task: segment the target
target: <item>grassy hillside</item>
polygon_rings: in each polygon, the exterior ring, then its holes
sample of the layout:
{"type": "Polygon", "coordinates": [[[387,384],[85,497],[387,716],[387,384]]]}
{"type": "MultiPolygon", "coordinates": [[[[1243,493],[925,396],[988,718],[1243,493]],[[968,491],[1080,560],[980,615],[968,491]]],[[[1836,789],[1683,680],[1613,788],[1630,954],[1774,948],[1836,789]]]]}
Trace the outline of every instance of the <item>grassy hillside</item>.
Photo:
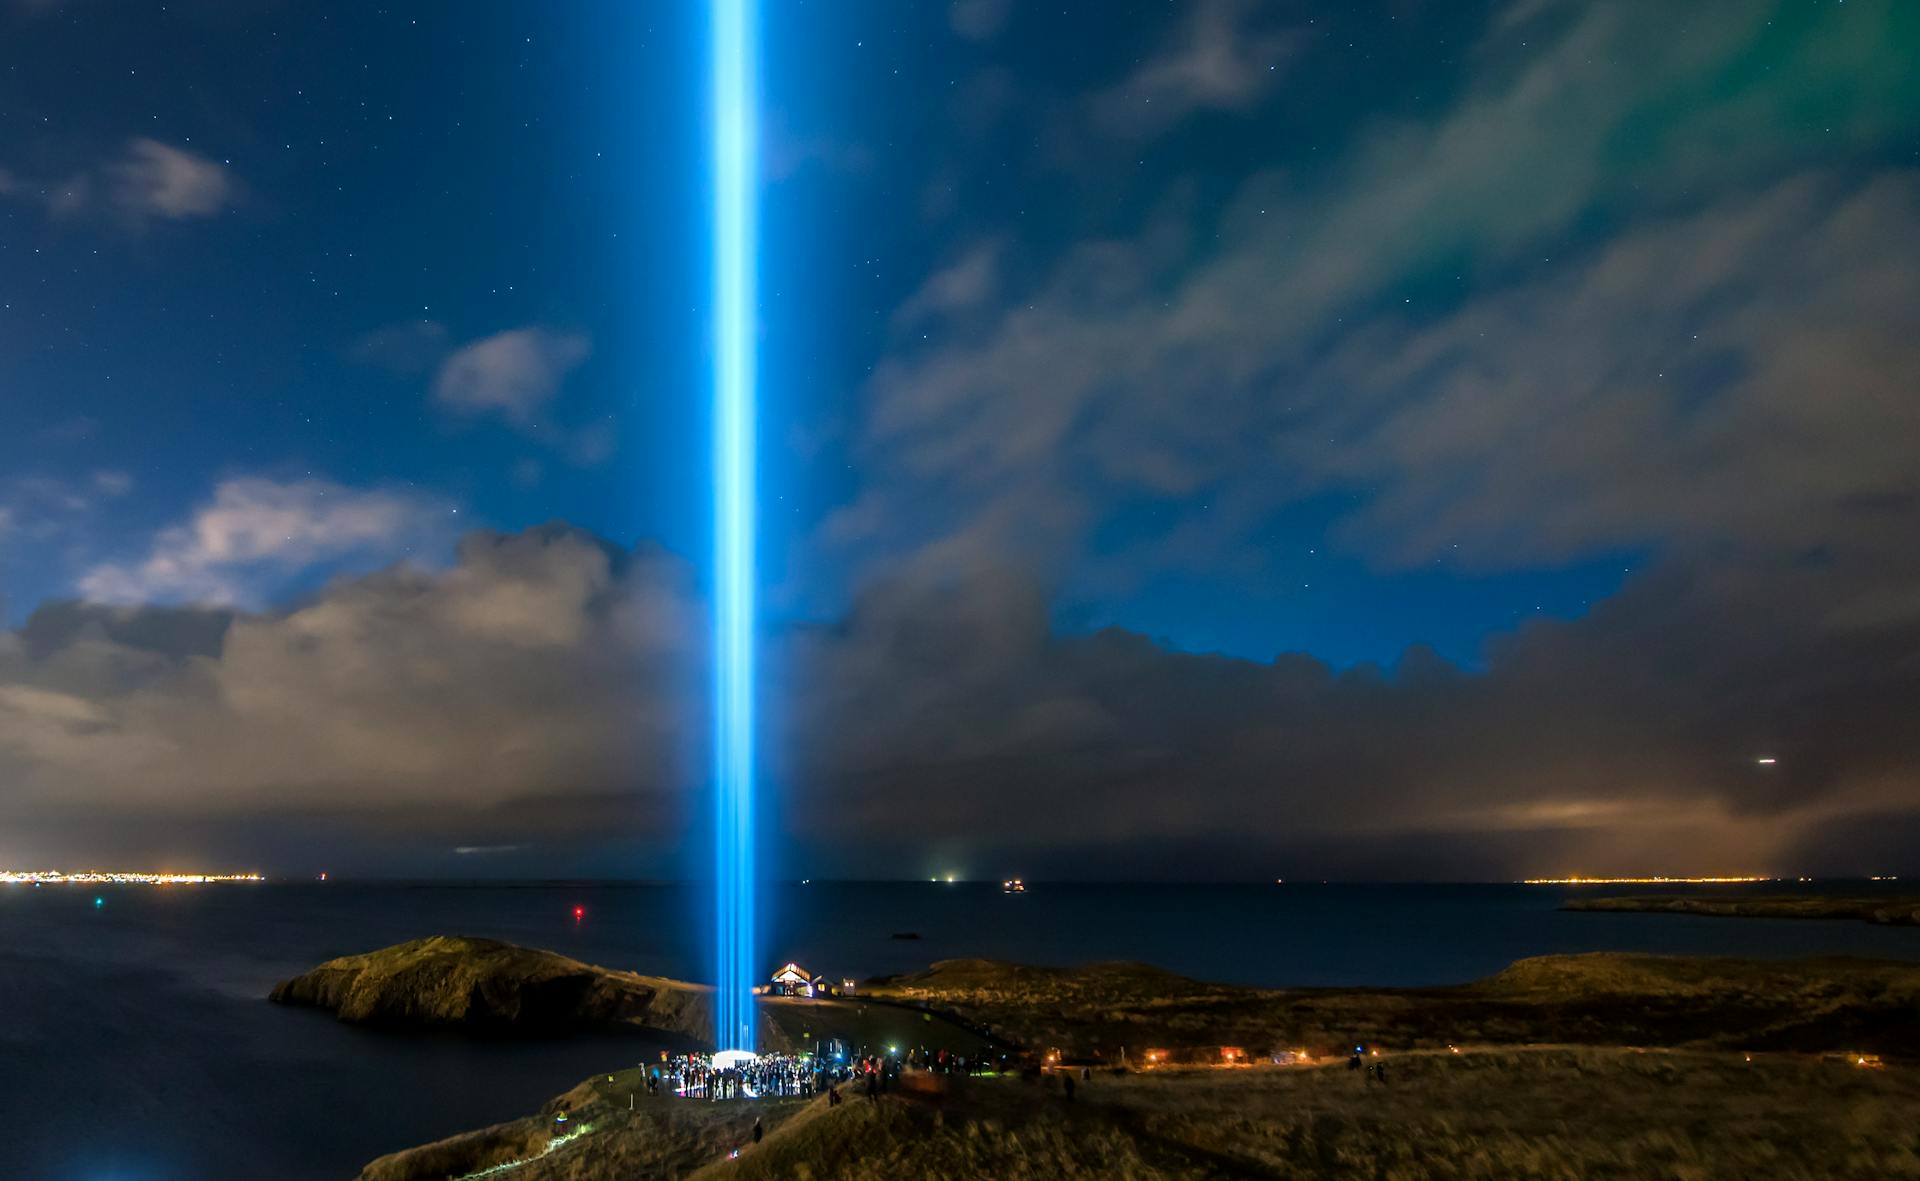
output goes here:
{"type": "Polygon", "coordinates": [[[849,1181],[882,1176],[900,1181],[1209,1178],[1376,1178],[1409,1181],[1469,1178],[1875,1179],[1920,1176],[1920,1089],[1910,1077],[1832,1062],[1704,1053],[1557,1048],[1392,1057],[1389,1086],[1371,1085],[1343,1067],[1099,1076],[1069,1103],[1057,1087],[1009,1080],[976,1082],[927,1100],[899,1098],[807,1110],[735,1160],[718,1159],[691,1175],[701,1181],[849,1181]]]}
{"type": "Polygon", "coordinates": [[[1839,959],[1759,961],[1605,954],[1526,959],[1483,981],[1449,988],[1260,990],[1203,983],[1133,965],[1097,965],[1076,969],[1042,969],[977,960],[944,961],[922,972],[873,983],[867,993],[944,1010],[1024,1044],[1117,1061],[1124,1046],[1135,1061],[1145,1049],[1235,1045],[1257,1054],[1294,1046],[1325,1054],[1359,1041],[1405,1049],[1475,1043],[1568,1043],[1816,1051],[1855,1049],[1889,1056],[1920,1057],[1920,965],[1839,959]]]}
{"type": "Polygon", "coordinates": [[[736,1101],[716,1103],[647,1095],[643,1070],[627,1069],[587,1080],[525,1118],[381,1157],[365,1167],[356,1181],[447,1181],[495,1170],[490,1175],[524,1181],[587,1181],[684,1176],[746,1142],[756,1117],[774,1125],[803,1109],[803,1100],[736,1101]],[[562,1112],[569,1116],[563,1124],[554,1118],[562,1112]]]}
{"type": "Polygon", "coordinates": [[[358,1181],[448,1181],[492,1168],[519,1181],[620,1181],[638,1177],[708,1181],[937,1181],[1149,1181],[1179,1178],[1575,1179],[1874,1179],[1920,1176],[1920,1081],[1906,1072],[1860,1068],[1844,1060],[1711,1052],[1539,1047],[1391,1055],[1387,1085],[1372,1083],[1344,1066],[1100,1073],[1069,1102],[1059,1080],[965,1079],[829,1108],[824,1100],[714,1103],[640,1097],[631,1113],[624,1106],[638,1073],[601,1076],[554,1100],[539,1116],[375,1161],[358,1181]],[[585,1133],[546,1151],[561,1106],[585,1133]],[[756,1115],[765,1121],[767,1138],[755,1147],[748,1132],[756,1115]]]}
{"type": "Polygon", "coordinates": [[[1137,1065],[1148,1046],[1300,1046],[1338,1055],[1357,1038],[1382,1049],[1390,1083],[1370,1083],[1344,1065],[1097,1072],[1070,1103],[1060,1079],[918,1077],[919,1085],[871,1104],[854,1089],[840,1108],[794,1100],[718,1103],[647,1097],[639,1070],[595,1077],[529,1118],[377,1160],[360,1181],[445,1181],[480,1173],[526,1181],[610,1181],[634,1177],[766,1178],[1137,1179],[1205,1177],[1536,1178],[1920,1178],[1920,1080],[1895,1057],[1920,1058],[1920,966],[1847,960],[1747,961],[1591,954],[1523,960],[1487,980],[1450,989],[1268,991],[1200,983],[1134,964],[1048,969],[956,960],[875,986],[898,1005],[769,1003],[769,1020],[863,1039],[942,1045],[970,1035],[913,1006],[933,1004],[1037,1045],[1116,1055],[1123,1043],[1137,1065]],[[758,1116],[770,1135],[731,1160],[758,1116]],[[1859,1054],[1887,1055],[1892,1068],[1861,1068],[1859,1054]]]}
{"type": "Polygon", "coordinates": [[[428,1026],[530,1032],[589,1026],[626,1025],[686,1041],[705,1036],[710,1027],[708,989],[681,982],[595,967],[555,953],[489,939],[437,936],[332,960],[275,987],[269,998],[278,1003],[308,1005],[332,1011],[343,1021],[394,1026],[428,1026]]]}

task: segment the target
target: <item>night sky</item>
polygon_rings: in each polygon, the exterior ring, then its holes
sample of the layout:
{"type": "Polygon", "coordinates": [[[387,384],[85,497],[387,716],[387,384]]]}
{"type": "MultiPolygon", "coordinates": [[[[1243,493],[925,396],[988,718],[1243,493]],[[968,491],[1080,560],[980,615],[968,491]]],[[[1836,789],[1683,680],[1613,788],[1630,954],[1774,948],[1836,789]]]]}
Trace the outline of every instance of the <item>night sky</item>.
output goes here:
{"type": "MultiPolygon", "coordinates": [[[[761,479],[768,872],[804,876],[1503,878],[1543,873],[1899,873],[1920,841],[1920,5],[1862,0],[1719,2],[765,0],[761,479]]],[[[639,876],[701,873],[710,553],[705,32],[697,2],[303,4],[285,0],[0,0],[0,867],[255,869],[281,874],[639,876]]]]}

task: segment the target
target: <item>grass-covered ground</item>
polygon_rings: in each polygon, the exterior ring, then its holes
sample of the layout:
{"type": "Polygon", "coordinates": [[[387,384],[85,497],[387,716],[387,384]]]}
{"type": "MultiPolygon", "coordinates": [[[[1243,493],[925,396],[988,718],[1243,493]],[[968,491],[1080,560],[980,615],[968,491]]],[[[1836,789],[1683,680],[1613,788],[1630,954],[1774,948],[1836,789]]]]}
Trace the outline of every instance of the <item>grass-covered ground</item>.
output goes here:
{"type": "MultiPolygon", "coordinates": [[[[976,1181],[1195,1178],[1369,1178],[1396,1181],[1480,1178],[1874,1179],[1920,1177],[1920,1086],[1906,1071],[1862,1069],[1843,1060],[1711,1052],[1544,1047],[1393,1055],[1384,1087],[1338,1065],[1097,1075],[1069,1102],[1059,1081],[951,1080],[944,1088],[867,1100],[710,1103],[644,1098],[626,1113],[622,1077],[582,1085],[567,1100],[596,1130],[528,1163],[490,1175],[520,1181],[614,1181],[629,1178],[697,1178],[701,1181],[976,1181]],[[765,1142],[751,1146],[748,1131],[756,1114],[768,1124],[765,1142]]],[[[421,1181],[448,1176],[448,1158],[375,1162],[361,1181],[421,1181]]]]}
{"type": "Polygon", "coordinates": [[[366,1166],[358,1181],[444,1181],[449,1178],[490,1177],[548,1181],[563,1178],[594,1179],[667,1178],[684,1176],[721,1157],[746,1140],[756,1117],[775,1125],[803,1108],[802,1100],[707,1102],[646,1094],[644,1069],[630,1068],[588,1079],[529,1117],[382,1157],[366,1166]]]}
{"type": "Polygon", "coordinates": [[[1323,1065],[1127,1071],[1101,1067],[1071,1103],[1058,1076],[956,1079],[935,1075],[872,1104],[852,1088],[838,1109],[819,1100],[709,1102],[647,1096],[639,1069],[594,1077],[529,1118],[373,1162],[361,1181],[432,1181],[480,1175],[524,1181],[613,1181],[626,1178],[971,1179],[1242,1177],[1472,1178],[1920,1178],[1920,966],[1852,960],[1746,961],[1592,954],[1524,960],[1476,984],[1441,989],[1268,991],[1202,983],[1131,964],[1060,970],[958,960],[884,983],[860,1002],[768,1004],[768,1019],[817,1035],[978,1051],[970,1027],[986,1023],[1007,1039],[1118,1063],[1122,1044],[1137,1067],[1151,1047],[1218,1061],[1208,1047],[1309,1048],[1323,1065]],[[1370,1084],[1343,1059],[1354,1040],[1380,1048],[1390,1082],[1370,1084]],[[733,1159],[757,1116],[769,1135],[733,1159]]]}
{"type": "Polygon", "coordinates": [[[870,994],[933,1007],[1032,1047],[1059,1047],[1068,1054],[1118,1061],[1123,1047],[1134,1060],[1148,1049],[1241,1046],[1256,1055],[1296,1046],[1327,1054],[1358,1041],[1404,1050],[1462,1044],[1570,1043],[1813,1052],[1853,1050],[1920,1059],[1920,965],[1845,959],[1754,961],[1597,953],[1524,959],[1486,980],[1447,988],[1260,990],[1199,982],[1138,965],[1097,965],[1073,969],[1032,968],[980,960],[955,960],[871,986],[870,994]]]}

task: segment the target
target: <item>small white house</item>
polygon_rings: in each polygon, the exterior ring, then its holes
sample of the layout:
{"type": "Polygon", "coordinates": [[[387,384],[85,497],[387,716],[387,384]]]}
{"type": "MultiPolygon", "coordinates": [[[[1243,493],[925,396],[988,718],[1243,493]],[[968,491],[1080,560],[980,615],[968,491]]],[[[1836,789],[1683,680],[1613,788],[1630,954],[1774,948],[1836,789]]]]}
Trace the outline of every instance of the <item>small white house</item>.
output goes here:
{"type": "Polygon", "coordinates": [[[773,974],[770,991],[776,995],[813,997],[824,991],[823,982],[817,982],[814,976],[793,962],[789,962],[773,974]]]}

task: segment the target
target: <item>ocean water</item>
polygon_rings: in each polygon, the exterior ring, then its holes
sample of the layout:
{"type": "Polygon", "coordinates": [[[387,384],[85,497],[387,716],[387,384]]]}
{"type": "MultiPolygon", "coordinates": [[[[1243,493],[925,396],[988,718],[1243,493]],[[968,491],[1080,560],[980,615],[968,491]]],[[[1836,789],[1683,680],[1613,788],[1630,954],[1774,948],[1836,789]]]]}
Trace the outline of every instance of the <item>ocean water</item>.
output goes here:
{"type": "MultiPolygon", "coordinates": [[[[206,1181],[225,1178],[347,1179],[375,1155],[522,1114],[595,1071],[647,1059],[657,1048],[638,1037],[585,1036],[537,1042],[373,1033],[263,1000],[274,983],[327,958],[438,932],[491,936],[554,949],[599,964],[687,978],[704,976],[703,892],[687,886],[610,884],[428,885],[331,883],[180,888],[0,887],[0,1178],[57,1181],[206,1181]]],[[[1208,979],[1272,986],[1454,983],[1485,975],[1520,957],[1557,952],[1620,950],[1769,957],[1834,954],[1920,960],[1920,930],[1855,923],[1572,913],[1556,909],[1572,889],[1507,885],[1037,885],[1025,896],[1004,896],[995,885],[812,883],[768,890],[764,954],[769,971],[788,958],[837,977],[903,972],[945,957],[977,955],[1053,965],[1132,958],[1208,979]]],[[[1823,883],[1816,888],[1849,893],[1897,890],[1897,884],[1823,883]]]]}

